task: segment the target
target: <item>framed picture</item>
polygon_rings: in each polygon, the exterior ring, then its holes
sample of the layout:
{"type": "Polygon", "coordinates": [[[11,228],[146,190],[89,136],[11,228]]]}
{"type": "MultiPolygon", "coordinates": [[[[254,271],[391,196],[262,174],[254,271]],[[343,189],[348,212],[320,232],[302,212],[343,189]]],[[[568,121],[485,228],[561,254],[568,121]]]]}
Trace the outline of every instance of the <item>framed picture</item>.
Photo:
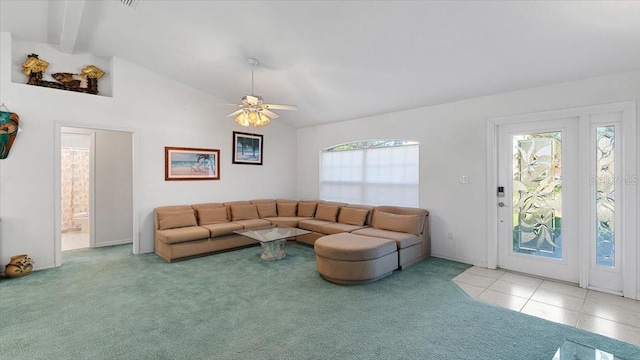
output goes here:
{"type": "Polygon", "coordinates": [[[176,147],[165,147],[165,181],[180,180],[220,180],[220,150],[216,149],[190,148],[176,147]]]}
{"type": "Polygon", "coordinates": [[[232,163],[237,164],[243,164],[262,165],[263,161],[263,135],[238,132],[233,131],[233,156],[232,163]]]}

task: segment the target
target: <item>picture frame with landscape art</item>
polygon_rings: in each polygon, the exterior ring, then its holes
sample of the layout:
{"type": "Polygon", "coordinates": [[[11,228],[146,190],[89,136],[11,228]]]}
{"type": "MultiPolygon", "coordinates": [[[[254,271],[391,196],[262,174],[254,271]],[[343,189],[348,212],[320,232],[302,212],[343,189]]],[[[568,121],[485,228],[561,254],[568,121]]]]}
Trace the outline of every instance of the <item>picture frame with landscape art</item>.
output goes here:
{"type": "Polygon", "coordinates": [[[165,181],[182,180],[220,180],[220,149],[214,149],[194,148],[176,147],[165,147],[165,181]]]}
{"type": "Polygon", "coordinates": [[[241,164],[262,165],[263,161],[263,135],[238,132],[233,131],[233,155],[232,164],[241,164]]]}

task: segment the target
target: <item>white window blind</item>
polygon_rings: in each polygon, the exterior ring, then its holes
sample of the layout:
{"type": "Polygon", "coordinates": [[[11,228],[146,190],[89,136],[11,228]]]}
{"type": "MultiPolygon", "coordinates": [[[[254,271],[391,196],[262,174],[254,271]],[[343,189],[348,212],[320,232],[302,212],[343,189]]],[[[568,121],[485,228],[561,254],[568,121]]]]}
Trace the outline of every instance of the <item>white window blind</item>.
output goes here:
{"type": "MultiPolygon", "coordinates": [[[[320,198],[324,200],[373,205],[391,205],[415,207],[419,207],[419,146],[416,142],[410,144],[370,147],[359,149],[338,150],[330,149],[321,151],[320,168],[320,198]]],[[[389,143],[396,143],[399,141],[389,141],[389,143]]]]}

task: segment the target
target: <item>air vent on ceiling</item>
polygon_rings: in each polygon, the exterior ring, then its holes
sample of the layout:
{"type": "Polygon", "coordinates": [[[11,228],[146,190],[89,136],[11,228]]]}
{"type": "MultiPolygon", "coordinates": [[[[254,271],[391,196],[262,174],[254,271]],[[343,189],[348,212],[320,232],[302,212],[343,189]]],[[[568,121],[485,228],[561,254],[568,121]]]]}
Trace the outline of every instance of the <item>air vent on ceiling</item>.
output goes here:
{"type": "Polygon", "coordinates": [[[120,0],[123,5],[130,7],[134,9],[136,8],[140,0],[120,0]]]}

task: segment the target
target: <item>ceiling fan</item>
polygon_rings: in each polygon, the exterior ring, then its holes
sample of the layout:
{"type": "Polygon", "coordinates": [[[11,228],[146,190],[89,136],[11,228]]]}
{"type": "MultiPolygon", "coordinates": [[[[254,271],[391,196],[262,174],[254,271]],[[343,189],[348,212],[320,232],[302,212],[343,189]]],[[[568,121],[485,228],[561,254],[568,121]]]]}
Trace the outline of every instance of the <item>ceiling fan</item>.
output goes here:
{"type": "Polygon", "coordinates": [[[258,127],[266,125],[273,119],[277,118],[280,116],[270,110],[296,110],[299,108],[294,105],[270,104],[264,103],[262,97],[254,94],[254,69],[260,62],[254,58],[249,58],[248,61],[251,68],[252,79],[251,88],[251,94],[245,95],[242,99],[241,104],[232,104],[240,108],[226,116],[231,117],[236,116],[235,120],[239,125],[247,127],[251,126],[258,127]]]}

